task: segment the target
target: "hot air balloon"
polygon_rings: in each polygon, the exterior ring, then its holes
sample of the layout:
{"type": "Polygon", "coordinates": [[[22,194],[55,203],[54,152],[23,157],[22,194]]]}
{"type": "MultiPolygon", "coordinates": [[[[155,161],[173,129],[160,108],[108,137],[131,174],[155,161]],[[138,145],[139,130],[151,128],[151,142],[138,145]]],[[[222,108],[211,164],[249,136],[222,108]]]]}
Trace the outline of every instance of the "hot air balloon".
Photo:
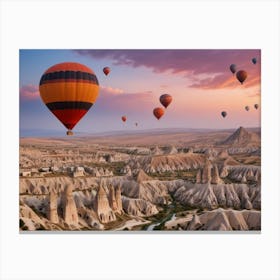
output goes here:
{"type": "Polygon", "coordinates": [[[166,108],[169,106],[172,101],[172,96],[168,94],[164,94],[162,95],[161,95],[159,99],[161,104],[166,108]]]}
{"type": "Polygon", "coordinates": [[[57,64],[51,67],[44,72],[40,80],[39,91],[42,100],[48,108],[68,130],[67,135],[73,135],[72,130],[75,126],[88,111],[95,102],[98,96],[99,84],[95,73],[88,67],[82,64],[71,62],[66,62],[57,64]]]}
{"type": "Polygon", "coordinates": [[[158,107],[154,109],[153,112],[154,116],[159,120],[164,114],[164,109],[159,107],[158,107]]]}
{"type": "Polygon", "coordinates": [[[226,111],[222,111],[221,114],[224,119],[227,115],[227,112],[226,111]]]}
{"type": "Polygon", "coordinates": [[[138,123],[136,121],[135,126],[138,126],[138,123]]]}
{"type": "Polygon", "coordinates": [[[123,122],[126,122],[127,119],[126,116],[122,116],[121,118],[123,122]]]}
{"type": "Polygon", "coordinates": [[[252,58],[252,63],[255,64],[257,63],[257,59],[256,58],[252,58]]]}
{"type": "Polygon", "coordinates": [[[245,106],[245,110],[248,111],[250,110],[250,107],[249,106],[245,106]]]}
{"type": "Polygon", "coordinates": [[[110,72],[110,68],[108,67],[104,67],[103,70],[104,74],[107,76],[110,72]]]}
{"type": "Polygon", "coordinates": [[[244,81],[245,81],[247,77],[247,72],[243,70],[241,70],[237,72],[236,75],[237,78],[242,85],[244,81]]]}
{"type": "Polygon", "coordinates": [[[230,68],[230,71],[234,74],[236,72],[237,68],[235,64],[231,64],[229,68],[230,68]]]}
{"type": "Polygon", "coordinates": [[[254,104],[255,109],[258,109],[259,105],[258,104],[254,104]]]}

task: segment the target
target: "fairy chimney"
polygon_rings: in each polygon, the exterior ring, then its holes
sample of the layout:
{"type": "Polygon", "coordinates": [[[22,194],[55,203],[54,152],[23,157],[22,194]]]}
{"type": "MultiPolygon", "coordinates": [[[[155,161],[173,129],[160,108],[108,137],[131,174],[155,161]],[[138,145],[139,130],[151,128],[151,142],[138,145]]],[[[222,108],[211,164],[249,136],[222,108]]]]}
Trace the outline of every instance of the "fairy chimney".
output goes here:
{"type": "Polygon", "coordinates": [[[199,184],[201,183],[201,174],[202,176],[201,172],[202,174],[201,169],[198,169],[196,176],[196,183],[199,184]]]}
{"type": "Polygon", "coordinates": [[[211,184],[218,184],[222,182],[222,181],[219,176],[219,173],[217,165],[215,164],[212,169],[211,172],[211,184]]]}
{"type": "Polygon", "coordinates": [[[70,184],[66,186],[62,195],[62,201],[63,213],[63,217],[66,223],[69,224],[77,224],[78,222],[78,217],[76,205],[74,200],[72,192],[73,192],[73,188],[70,184]]]}
{"type": "Polygon", "coordinates": [[[111,186],[110,184],[109,189],[109,204],[113,211],[116,211],[117,210],[117,206],[115,194],[115,190],[112,184],[111,186]]]}
{"type": "Polygon", "coordinates": [[[211,165],[210,161],[207,161],[203,168],[202,173],[202,179],[201,183],[203,184],[210,183],[211,181],[211,165]]]}
{"type": "Polygon", "coordinates": [[[116,219],[116,217],[112,209],[110,208],[109,203],[106,192],[105,191],[102,185],[100,185],[96,196],[95,205],[95,210],[98,216],[99,220],[103,223],[106,223],[117,220],[116,219]]]}
{"type": "Polygon", "coordinates": [[[49,195],[49,200],[47,214],[48,219],[53,223],[57,223],[59,222],[57,208],[57,193],[55,193],[53,189],[51,189],[49,195]]]}
{"type": "Polygon", "coordinates": [[[116,189],[116,200],[117,208],[117,212],[121,214],[123,213],[122,201],[121,194],[121,187],[119,184],[116,189]]]}

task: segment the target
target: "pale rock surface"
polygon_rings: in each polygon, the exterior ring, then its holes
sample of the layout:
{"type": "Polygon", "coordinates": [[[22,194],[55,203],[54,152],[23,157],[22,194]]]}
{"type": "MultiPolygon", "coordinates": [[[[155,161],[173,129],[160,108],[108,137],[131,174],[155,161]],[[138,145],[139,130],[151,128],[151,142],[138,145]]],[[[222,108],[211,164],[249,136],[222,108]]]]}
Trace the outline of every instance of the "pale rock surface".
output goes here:
{"type": "Polygon", "coordinates": [[[111,222],[116,220],[116,217],[112,209],[110,208],[109,203],[106,192],[105,191],[102,185],[100,185],[96,196],[95,205],[95,210],[97,214],[99,219],[102,223],[106,223],[111,222]]]}
{"type": "Polygon", "coordinates": [[[206,212],[199,215],[195,214],[192,219],[187,225],[185,229],[190,230],[209,230],[218,231],[245,230],[243,231],[252,230],[261,230],[261,215],[260,211],[254,210],[249,211],[245,210],[240,211],[229,209],[231,210],[225,210],[220,208],[215,210],[206,212]]]}
{"type": "Polygon", "coordinates": [[[148,201],[141,199],[130,198],[123,196],[122,198],[123,208],[126,213],[130,215],[137,216],[149,216],[154,215],[158,213],[157,207],[148,201]]]}
{"type": "Polygon", "coordinates": [[[73,186],[70,184],[66,186],[64,191],[62,194],[61,200],[63,211],[63,218],[66,223],[70,225],[76,225],[78,222],[78,217],[76,205],[74,200],[72,192],[73,192],[73,186]]]}
{"type": "Polygon", "coordinates": [[[47,216],[49,220],[53,223],[58,223],[59,221],[57,209],[57,194],[52,188],[50,191],[49,198],[48,209],[47,216]]]}

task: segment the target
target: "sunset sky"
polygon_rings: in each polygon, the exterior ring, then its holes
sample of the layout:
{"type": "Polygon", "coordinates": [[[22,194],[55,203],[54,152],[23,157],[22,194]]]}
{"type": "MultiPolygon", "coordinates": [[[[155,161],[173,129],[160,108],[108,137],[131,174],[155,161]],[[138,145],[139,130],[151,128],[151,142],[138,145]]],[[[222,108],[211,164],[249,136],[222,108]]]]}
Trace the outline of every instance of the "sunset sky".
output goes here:
{"type": "Polygon", "coordinates": [[[261,60],[260,50],[177,50],[20,50],[20,128],[21,136],[30,136],[51,135],[64,136],[66,129],[47,108],[41,100],[39,93],[39,82],[42,75],[48,68],[55,64],[65,62],[76,62],[84,64],[89,67],[95,72],[100,86],[98,99],[85,116],[75,127],[73,131],[79,133],[92,133],[122,130],[130,132],[143,129],[164,128],[219,128],[260,127],[260,109],[254,110],[254,104],[260,104],[261,88],[260,78],[261,60]],[[164,116],[158,121],[153,115],[153,108],[160,107],[159,96],[166,93],[172,95],[173,101],[166,110],[164,116]],[[242,86],[229,69],[230,64],[236,64],[237,70],[245,70],[249,75],[242,86]],[[111,73],[106,77],[102,71],[105,66],[111,67],[111,73]],[[221,111],[227,111],[227,118],[221,118],[221,111]],[[121,119],[122,114],[127,116],[127,122],[123,123],[121,119]],[[257,64],[252,63],[252,57],[257,57],[257,64]],[[248,112],[243,108],[247,105],[251,107],[248,112]],[[138,127],[135,127],[134,123],[138,121],[138,127]]]}

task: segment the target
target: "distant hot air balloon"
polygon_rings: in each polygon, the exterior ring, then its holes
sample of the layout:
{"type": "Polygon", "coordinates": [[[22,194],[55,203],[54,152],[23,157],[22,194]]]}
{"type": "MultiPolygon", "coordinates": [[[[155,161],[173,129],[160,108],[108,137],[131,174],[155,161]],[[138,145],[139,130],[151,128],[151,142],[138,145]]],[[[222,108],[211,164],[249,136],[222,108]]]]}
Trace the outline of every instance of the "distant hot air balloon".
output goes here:
{"type": "Polygon", "coordinates": [[[161,104],[166,108],[169,106],[172,101],[172,96],[168,94],[164,94],[162,95],[161,95],[159,99],[161,104]]]}
{"type": "Polygon", "coordinates": [[[252,58],[252,63],[255,64],[257,63],[257,59],[256,58],[252,58]]]}
{"type": "Polygon", "coordinates": [[[110,72],[110,68],[108,67],[104,67],[103,70],[104,74],[107,76],[110,72]]]}
{"type": "Polygon", "coordinates": [[[138,123],[136,121],[135,126],[138,126],[138,123]]]}
{"type": "Polygon", "coordinates": [[[224,119],[227,115],[227,112],[226,111],[222,111],[221,114],[224,119]]]}
{"type": "Polygon", "coordinates": [[[40,80],[39,91],[42,100],[48,108],[60,121],[68,130],[67,135],[73,135],[73,132],[71,131],[80,120],[87,112],[95,102],[98,96],[99,85],[95,73],[88,67],[82,64],[71,62],[66,62],[54,65],[45,71],[40,80]]]}
{"type": "Polygon", "coordinates": [[[258,109],[259,105],[258,104],[254,104],[255,109],[258,109]]]}
{"type": "Polygon", "coordinates": [[[123,122],[126,122],[127,119],[126,116],[122,116],[121,118],[123,122]]]}
{"type": "Polygon", "coordinates": [[[154,109],[153,112],[154,116],[159,120],[164,114],[164,109],[159,107],[158,107],[154,109]]]}
{"type": "Polygon", "coordinates": [[[236,75],[237,78],[242,85],[244,81],[245,81],[247,77],[247,72],[243,70],[241,70],[237,72],[236,75]]]}
{"type": "Polygon", "coordinates": [[[245,106],[245,110],[248,111],[250,110],[250,107],[249,106],[245,106]]]}
{"type": "Polygon", "coordinates": [[[234,74],[236,72],[237,68],[235,64],[231,64],[230,67],[230,71],[234,74]]]}

